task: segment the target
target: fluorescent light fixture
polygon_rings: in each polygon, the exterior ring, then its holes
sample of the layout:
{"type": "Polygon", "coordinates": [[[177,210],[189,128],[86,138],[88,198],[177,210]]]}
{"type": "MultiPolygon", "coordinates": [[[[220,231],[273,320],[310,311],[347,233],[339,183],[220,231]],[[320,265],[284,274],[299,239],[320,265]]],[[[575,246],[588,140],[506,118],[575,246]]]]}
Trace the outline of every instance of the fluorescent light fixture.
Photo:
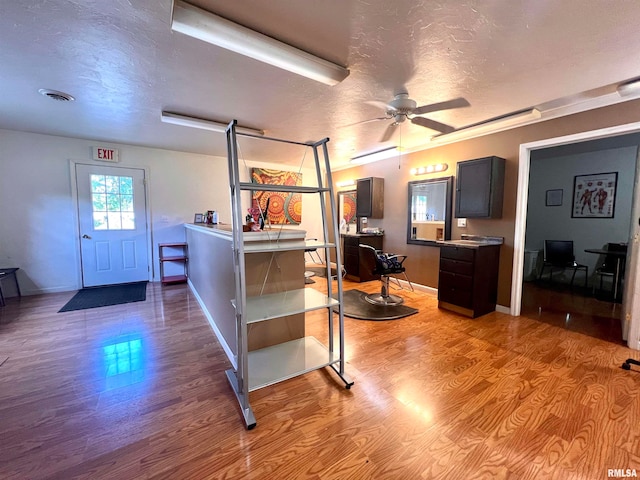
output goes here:
{"type": "Polygon", "coordinates": [[[442,134],[432,137],[431,142],[445,141],[446,142],[471,138],[490,133],[494,133],[525,124],[533,120],[541,119],[541,112],[535,108],[530,110],[503,117],[456,130],[450,133],[442,134]]]}
{"type": "Polygon", "coordinates": [[[350,163],[355,164],[363,164],[370,163],[381,160],[391,158],[399,154],[400,152],[397,146],[393,146],[381,150],[368,153],[357,156],[350,159],[350,163]]]}
{"type": "Polygon", "coordinates": [[[626,83],[620,84],[617,88],[617,92],[619,96],[624,97],[638,95],[640,94],[640,80],[635,80],[626,83]]]}
{"type": "Polygon", "coordinates": [[[336,182],[336,186],[339,188],[342,188],[355,185],[355,180],[351,179],[347,180],[345,180],[336,182]]]}
{"type": "Polygon", "coordinates": [[[448,164],[436,164],[430,165],[413,168],[409,171],[413,175],[419,175],[432,173],[443,172],[448,169],[448,164]]]}
{"type": "MultiPolygon", "coordinates": [[[[192,117],[182,115],[163,111],[161,115],[161,121],[164,123],[168,123],[188,127],[202,129],[221,133],[225,133],[228,124],[192,117]]],[[[264,131],[250,128],[237,126],[235,132],[254,135],[264,135],[264,131]]]]}
{"type": "Polygon", "coordinates": [[[174,0],[172,24],[172,30],[187,35],[283,69],[306,77],[331,86],[338,84],[349,75],[349,70],[345,68],[262,34],[230,21],[180,0],[174,0]]]}

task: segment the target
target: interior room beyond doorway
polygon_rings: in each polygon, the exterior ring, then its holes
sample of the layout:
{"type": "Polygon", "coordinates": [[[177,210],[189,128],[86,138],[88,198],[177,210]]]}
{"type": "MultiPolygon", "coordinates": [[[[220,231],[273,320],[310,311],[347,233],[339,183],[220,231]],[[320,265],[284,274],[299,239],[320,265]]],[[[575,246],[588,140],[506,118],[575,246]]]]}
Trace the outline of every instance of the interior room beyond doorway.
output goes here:
{"type": "MultiPolygon", "coordinates": [[[[619,281],[614,284],[614,274],[605,278],[598,274],[606,255],[596,253],[600,250],[606,250],[610,243],[626,244],[631,236],[631,219],[633,207],[634,186],[640,134],[634,133],[535,150],[530,153],[529,189],[526,224],[521,314],[535,319],[544,311],[546,320],[557,326],[618,343],[622,342],[621,316],[623,309],[621,303],[624,269],[620,271],[619,281]],[[564,240],[572,242],[575,262],[583,267],[571,282],[573,269],[555,270],[551,278],[549,268],[545,268],[544,275],[540,278],[545,246],[547,240],[564,240]],[[601,174],[617,180],[609,192],[601,195],[605,200],[599,203],[594,196],[590,205],[581,200],[579,193],[583,178],[589,179],[601,174]],[[584,286],[585,268],[589,272],[586,279],[588,286],[584,286]],[[615,299],[612,293],[619,290],[620,294],[615,299]]],[[[621,259],[622,266],[626,258],[621,259]]]]}

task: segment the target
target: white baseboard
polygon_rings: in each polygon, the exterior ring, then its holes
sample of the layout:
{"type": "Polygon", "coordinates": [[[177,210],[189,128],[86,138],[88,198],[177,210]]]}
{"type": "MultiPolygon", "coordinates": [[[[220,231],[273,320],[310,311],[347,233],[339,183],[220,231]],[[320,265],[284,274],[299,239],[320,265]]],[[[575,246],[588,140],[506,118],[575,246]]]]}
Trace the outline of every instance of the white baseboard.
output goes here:
{"type": "Polygon", "coordinates": [[[233,368],[237,370],[237,360],[236,356],[231,349],[224,338],[222,334],[216,325],[214,320],[212,316],[206,307],[202,299],[195,288],[190,279],[189,278],[187,282],[192,292],[196,298],[211,327],[219,342],[233,366],[233,368]]]}

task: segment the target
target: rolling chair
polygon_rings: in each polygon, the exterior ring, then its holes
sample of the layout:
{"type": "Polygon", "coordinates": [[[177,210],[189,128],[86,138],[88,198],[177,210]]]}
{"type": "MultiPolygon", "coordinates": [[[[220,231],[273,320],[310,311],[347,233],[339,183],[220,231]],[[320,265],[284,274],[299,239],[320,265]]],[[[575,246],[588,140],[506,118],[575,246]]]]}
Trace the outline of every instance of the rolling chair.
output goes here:
{"type": "MultiPolygon", "coordinates": [[[[394,277],[397,274],[403,274],[413,292],[413,287],[407,276],[403,263],[407,257],[404,255],[400,255],[385,253],[369,245],[360,244],[361,253],[363,260],[363,266],[371,267],[373,275],[380,275],[380,279],[382,284],[380,293],[368,294],[364,297],[368,302],[376,305],[393,306],[402,304],[405,301],[398,295],[389,294],[389,279],[394,277]]],[[[402,288],[399,282],[398,280],[398,285],[402,288]]]]}
{"type": "Polygon", "coordinates": [[[570,285],[572,289],[577,270],[585,271],[585,281],[584,286],[587,287],[588,277],[588,265],[578,264],[575,260],[575,256],[573,250],[573,241],[555,240],[545,240],[544,255],[544,259],[542,267],[538,276],[538,280],[542,278],[545,268],[549,268],[549,279],[551,283],[554,268],[563,271],[567,269],[573,269],[570,285]]]}

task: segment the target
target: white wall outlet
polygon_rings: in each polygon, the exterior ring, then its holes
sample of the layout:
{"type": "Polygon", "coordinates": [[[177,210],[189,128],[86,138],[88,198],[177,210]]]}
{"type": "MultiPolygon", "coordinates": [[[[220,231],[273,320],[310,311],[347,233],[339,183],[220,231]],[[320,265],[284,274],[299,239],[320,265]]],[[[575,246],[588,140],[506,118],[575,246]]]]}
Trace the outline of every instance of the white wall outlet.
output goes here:
{"type": "Polygon", "coordinates": [[[457,221],[457,226],[460,227],[466,227],[467,225],[467,219],[465,218],[458,218],[457,221]]]}
{"type": "Polygon", "coordinates": [[[368,218],[366,217],[362,217],[362,224],[367,224],[368,222],[368,218]]]}
{"type": "Polygon", "coordinates": [[[165,215],[162,215],[161,218],[161,223],[169,223],[169,216],[165,215]]]}

